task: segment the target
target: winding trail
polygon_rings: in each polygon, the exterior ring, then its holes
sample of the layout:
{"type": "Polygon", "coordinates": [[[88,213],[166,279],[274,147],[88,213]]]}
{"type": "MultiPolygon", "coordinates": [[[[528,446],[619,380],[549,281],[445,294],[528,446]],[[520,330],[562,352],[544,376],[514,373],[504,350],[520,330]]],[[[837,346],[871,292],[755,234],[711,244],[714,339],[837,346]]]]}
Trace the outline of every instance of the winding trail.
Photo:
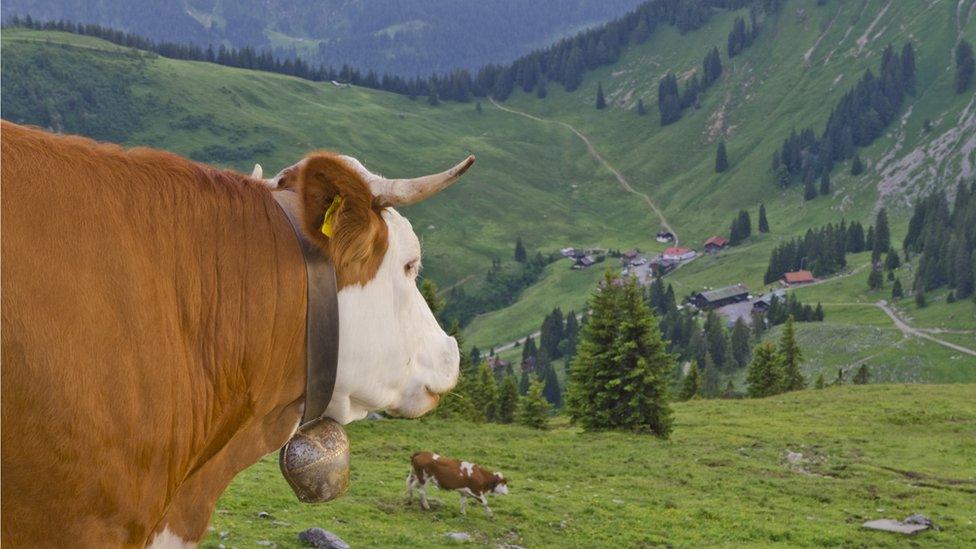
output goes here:
{"type": "Polygon", "coordinates": [[[641,198],[659,219],[661,226],[666,230],[674,235],[673,247],[678,247],[679,239],[677,232],[671,227],[662,211],[647,194],[635,190],[618,170],[605,159],[597,150],[589,138],[575,127],[563,121],[547,119],[501,105],[492,98],[488,98],[492,104],[500,110],[544,123],[551,123],[560,125],[568,129],[583,141],[590,155],[613,174],[620,185],[625,191],[641,198]]]}
{"type": "Polygon", "coordinates": [[[954,350],[974,356],[976,356],[976,351],[959,345],[936,338],[929,334],[913,327],[903,320],[888,304],[885,300],[880,300],[874,304],[885,313],[905,336],[913,336],[920,337],[954,350]]]}

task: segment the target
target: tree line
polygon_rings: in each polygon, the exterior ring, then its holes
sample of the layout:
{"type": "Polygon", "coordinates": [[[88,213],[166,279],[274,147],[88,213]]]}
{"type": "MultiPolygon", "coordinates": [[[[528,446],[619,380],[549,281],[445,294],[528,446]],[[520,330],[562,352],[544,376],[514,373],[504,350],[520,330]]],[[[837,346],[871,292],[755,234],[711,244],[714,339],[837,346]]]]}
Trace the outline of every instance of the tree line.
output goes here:
{"type": "Polygon", "coordinates": [[[768,284],[780,279],[785,273],[797,271],[802,269],[811,271],[813,275],[819,277],[835,273],[847,266],[846,253],[859,253],[866,249],[866,240],[863,227],[859,222],[852,222],[849,226],[843,219],[838,226],[831,223],[815,229],[810,228],[802,238],[797,237],[778,245],[772,250],[763,282],[768,284]]]}
{"type": "MultiPolygon", "coordinates": [[[[739,9],[755,0],[649,0],[624,16],[520,57],[508,64],[487,64],[472,75],[468,70],[460,69],[441,74],[412,78],[361,70],[345,65],[338,69],[322,64],[314,66],[296,56],[277,56],[267,49],[214,47],[203,48],[197,45],[154,41],[141,36],[93,24],[78,24],[62,21],[39,21],[29,17],[12,16],[4,26],[60,31],[92,36],[120,45],[152,52],[168,58],[209,62],[235,67],[279,73],[315,81],[336,81],[413,97],[426,96],[433,106],[442,100],[468,102],[473,97],[492,97],[503,101],[518,87],[528,93],[535,91],[544,98],[547,82],[558,82],[568,91],[577,90],[586,72],[617,61],[624,46],[645,42],[658,25],[671,25],[684,33],[702,26],[708,19],[711,9],[739,9]]],[[[757,5],[768,12],[778,9],[784,0],[760,0],[757,5]]],[[[706,65],[706,80],[712,74],[706,65]]]]}
{"type": "MultiPolygon", "coordinates": [[[[797,133],[795,129],[773,156],[772,167],[780,187],[788,187],[798,178],[808,189],[823,173],[829,173],[836,163],[854,158],[857,164],[856,148],[869,146],[897,116],[906,94],[914,93],[916,77],[915,54],[911,43],[906,41],[899,56],[890,45],[883,52],[877,77],[869,68],[855,86],[845,93],[832,110],[824,129],[819,137],[810,126],[797,133]]],[[[852,174],[856,175],[863,167],[852,166],[852,174]]],[[[810,198],[817,195],[808,191],[810,198]]]]}
{"type": "Polygon", "coordinates": [[[951,289],[949,300],[965,299],[973,295],[976,278],[976,179],[968,186],[961,183],[955,188],[955,196],[951,210],[946,193],[940,191],[930,195],[915,205],[902,246],[906,254],[918,255],[918,263],[913,284],[914,291],[924,297],[925,292],[944,287],[951,289]]]}

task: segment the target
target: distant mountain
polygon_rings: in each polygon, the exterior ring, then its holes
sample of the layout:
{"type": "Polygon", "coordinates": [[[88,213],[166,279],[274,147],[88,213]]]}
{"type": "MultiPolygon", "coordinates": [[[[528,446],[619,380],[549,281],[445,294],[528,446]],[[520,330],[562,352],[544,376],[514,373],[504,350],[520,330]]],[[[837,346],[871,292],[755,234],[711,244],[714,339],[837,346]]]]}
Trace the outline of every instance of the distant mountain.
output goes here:
{"type": "Polygon", "coordinates": [[[360,69],[406,76],[423,75],[458,68],[476,69],[488,63],[505,62],[584,28],[611,20],[638,5],[642,0],[569,0],[533,2],[522,0],[234,0],[5,0],[2,18],[30,15],[37,19],[95,23],[143,35],[154,40],[208,45],[251,46],[268,49],[283,57],[299,56],[311,63],[337,67],[347,63],[360,69]]]}

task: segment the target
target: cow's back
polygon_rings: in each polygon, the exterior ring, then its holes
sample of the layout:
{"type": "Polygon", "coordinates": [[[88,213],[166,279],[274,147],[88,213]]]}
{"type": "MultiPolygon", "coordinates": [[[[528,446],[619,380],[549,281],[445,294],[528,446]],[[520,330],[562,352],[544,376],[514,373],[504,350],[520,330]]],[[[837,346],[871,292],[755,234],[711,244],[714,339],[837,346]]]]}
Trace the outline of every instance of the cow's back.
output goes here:
{"type": "MultiPolygon", "coordinates": [[[[242,302],[249,273],[257,282],[270,275],[260,271],[250,273],[240,241],[253,238],[251,253],[275,253],[268,201],[258,199],[260,190],[235,187],[202,167],[165,152],[145,150],[127,151],[81,138],[55,136],[4,122],[2,129],[2,349],[3,542],[36,546],[38,539],[16,539],[25,532],[60,531],[53,544],[72,538],[79,546],[111,540],[137,545],[145,542],[173,495],[174,473],[202,466],[195,449],[215,434],[201,427],[200,416],[218,410],[231,414],[248,403],[229,401],[212,390],[213,379],[244,382],[239,368],[248,352],[241,325],[257,314],[250,307],[273,309],[280,287],[242,302]],[[85,510],[84,519],[59,523],[57,517],[85,510]],[[218,296],[229,303],[231,313],[216,303],[218,296]]],[[[292,332],[300,331],[301,319],[296,317],[292,332]]],[[[254,341],[273,350],[275,342],[254,341]]]]}

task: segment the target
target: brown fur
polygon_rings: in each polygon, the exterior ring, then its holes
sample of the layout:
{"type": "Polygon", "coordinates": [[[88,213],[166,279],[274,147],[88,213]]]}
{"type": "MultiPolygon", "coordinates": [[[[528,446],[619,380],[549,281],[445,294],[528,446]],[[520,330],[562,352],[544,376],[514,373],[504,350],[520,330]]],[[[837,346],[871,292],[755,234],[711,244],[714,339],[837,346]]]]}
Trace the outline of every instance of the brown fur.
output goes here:
{"type": "MultiPolygon", "coordinates": [[[[2,197],[2,399],[2,545],[7,546],[143,546],[165,527],[188,542],[203,538],[215,501],[236,473],[285,443],[300,416],[304,388],[305,270],[293,230],[265,187],[239,174],[213,169],[164,152],[145,149],[128,150],[78,137],[63,137],[2,122],[2,197]]],[[[309,199],[306,221],[312,225],[330,191],[347,193],[335,242],[321,243],[336,257],[340,284],[362,282],[382,259],[385,234],[361,184],[327,155],[315,155],[305,171],[301,192],[309,199]]]]}

